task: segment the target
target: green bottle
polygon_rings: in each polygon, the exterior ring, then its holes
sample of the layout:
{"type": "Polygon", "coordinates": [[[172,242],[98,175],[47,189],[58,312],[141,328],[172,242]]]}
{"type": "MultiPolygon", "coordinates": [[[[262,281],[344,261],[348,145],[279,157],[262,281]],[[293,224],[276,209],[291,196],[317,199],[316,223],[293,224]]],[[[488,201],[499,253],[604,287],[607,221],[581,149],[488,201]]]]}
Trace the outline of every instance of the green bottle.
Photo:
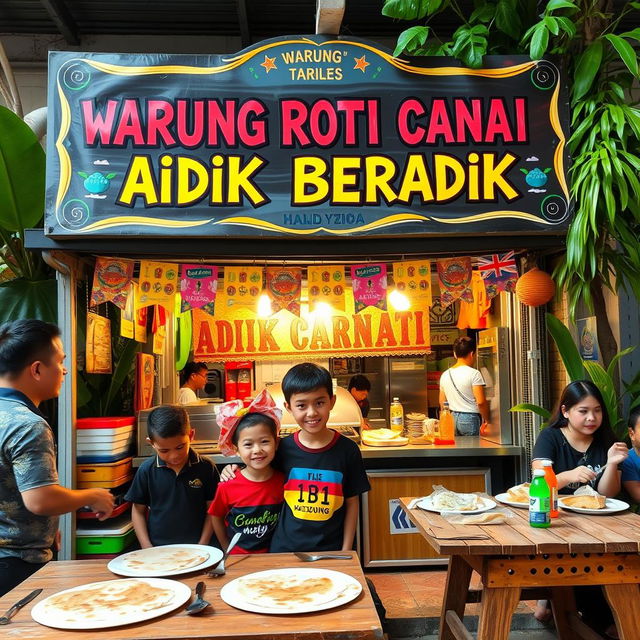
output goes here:
{"type": "Polygon", "coordinates": [[[533,477],[529,491],[529,520],[530,526],[538,528],[545,528],[550,526],[550,498],[551,494],[549,486],[545,478],[545,472],[541,469],[536,469],[533,473],[533,477]]]}

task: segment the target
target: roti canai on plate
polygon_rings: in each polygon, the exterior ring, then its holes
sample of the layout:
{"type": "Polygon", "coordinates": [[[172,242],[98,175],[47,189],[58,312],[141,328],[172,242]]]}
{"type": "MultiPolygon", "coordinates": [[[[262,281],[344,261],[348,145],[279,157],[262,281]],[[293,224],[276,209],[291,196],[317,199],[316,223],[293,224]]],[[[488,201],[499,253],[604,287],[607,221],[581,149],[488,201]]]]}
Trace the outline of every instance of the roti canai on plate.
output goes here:
{"type": "Polygon", "coordinates": [[[446,511],[468,511],[475,510],[483,505],[478,495],[452,492],[447,490],[434,492],[431,496],[431,503],[435,509],[446,511]]]}
{"type": "Polygon", "coordinates": [[[122,558],[122,566],[126,569],[143,572],[177,571],[197,566],[205,562],[209,557],[209,551],[185,547],[159,546],[132,552],[122,558]]]}
{"type": "Polygon", "coordinates": [[[510,488],[507,493],[508,500],[515,503],[524,504],[529,504],[529,493],[530,483],[524,483],[510,488]]]}
{"type": "Polygon", "coordinates": [[[270,608],[281,609],[294,609],[301,606],[320,605],[335,599],[345,588],[345,584],[339,584],[328,575],[311,576],[311,575],[274,572],[268,575],[250,576],[239,580],[237,592],[246,602],[270,608]]]}
{"type": "Polygon", "coordinates": [[[74,591],[68,591],[49,597],[43,604],[47,616],[66,623],[95,622],[113,623],[122,617],[131,615],[141,611],[148,611],[166,606],[172,601],[175,595],[174,591],[154,586],[141,579],[122,579],[93,584],[74,591]]]}

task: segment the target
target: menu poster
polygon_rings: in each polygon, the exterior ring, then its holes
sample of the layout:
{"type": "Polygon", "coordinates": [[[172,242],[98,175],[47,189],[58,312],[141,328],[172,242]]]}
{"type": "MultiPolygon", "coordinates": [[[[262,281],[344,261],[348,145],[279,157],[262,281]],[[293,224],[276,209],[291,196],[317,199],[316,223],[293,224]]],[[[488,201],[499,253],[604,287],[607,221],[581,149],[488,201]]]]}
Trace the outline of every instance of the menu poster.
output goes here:
{"type": "Polygon", "coordinates": [[[297,316],[300,316],[300,304],[302,285],[302,269],[297,267],[268,267],[266,270],[266,287],[271,303],[272,313],[276,313],[284,308],[297,316]]]}
{"type": "Polygon", "coordinates": [[[352,287],[356,313],[360,312],[368,306],[372,306],[386,311],[387,306],[386,302],[387,288],[387,269],[386,264],[382,263],[370,264],[352,265],[351,270],[352,287]]]}
{"type": "Polygon", "coordinates": [[[426,308],[432,306],[432,297],[430,260],[418,260],[416,261],[405,261],[393,263],[393,276],[396,289],[408,297],[413,308],[426,308]]]}
{"type": "Polygon", "coordinates": [[[218,266],[183,264],[181,266],[180,287],[180,291],[182,299],[181,308],[181,313],[195,308],[199,308],[213,316],[218,282],[218,266]]]}
{"type": "Polygon", "coordinates": [[[120,326],[120,335],[126,338],[133,339],[135,334],[135,317],[134,284],[132,281],[129,286],[129,291],[125,307],[121,309],[120,326]]]}
{"type": "Polygon", "coordinates": [[[153,355],[144,353],[136,353],[135,399],[135,412],[151,407],[153,402],[154,380],[155,360],[153,355]]]}
{"type": "Polygon", "coordinates": [[[327,304],[333,309],[345,311],[345,294],[346,288],[345,269],[345,265],[323,265],[321,266],[307,266],[308,289],[309,307],[311,311],[315,310],[318,303],[322,302],[327,304]]]}
{"type": "Polygon", "coordinates": [[[153,316],[152,327],[153,339],[152,350],[154,354],[163,355],[167,329],[167,313],[165,309],[158,305],[153,306],[153,316]]]}
{"type": "Polygon", "coordinates": [[[234,306],[257,309],[258,300],[262,291],[263,277],[263,267],[245,266],[243,267],[225,267],[224,274],[224,285],[223,290],[224,304],[228,307],[234,306]]]}
{"type": "Polygon", "coordinates": [[[87,314],[86,337],[86,359],[85,370],[88,373],[101,374],[108,374],[112,373],[111,331],[110,320],[107,318],[90,312],[87,314]]]}
{"type": "Polygon", "coordinates": [[[164,307],[173,312],[174,298],[177,291],[178,281],[178,266],[172,263],[159,262],[144,260],[140,260],[140,266],[139,285],[140,291],[139,306],[142,307],[158,304],[164,307]]]}
{"type": "Polygon", "coordinates": [[[446,307],[458,299],[461,299],[466,302],[473,302],[474,298],[471,286],[472,276],[472,263],[470,257],[457,257],[437,260],[437,265],[439,284],[441,296],[441,306],[446,307]]]}
{"type": "Polygon", "coordinates": [[[133,276],[134,266],[134,261],[126,259],[98,257],[95,266],[90,305],[93,307],[111,300],[121,309],[125,307],[130,290],[129,285],[133,276]]]}
{"type": "Polygon", "coordinates": [[[148,307],[140,305],[140,290],[138,284],[132,281],[132,286],[134,306],[134,323],[133,327],[134,331],[134,338],[137,342],[146,343],[147,327],[147,317],[148,307]]]}

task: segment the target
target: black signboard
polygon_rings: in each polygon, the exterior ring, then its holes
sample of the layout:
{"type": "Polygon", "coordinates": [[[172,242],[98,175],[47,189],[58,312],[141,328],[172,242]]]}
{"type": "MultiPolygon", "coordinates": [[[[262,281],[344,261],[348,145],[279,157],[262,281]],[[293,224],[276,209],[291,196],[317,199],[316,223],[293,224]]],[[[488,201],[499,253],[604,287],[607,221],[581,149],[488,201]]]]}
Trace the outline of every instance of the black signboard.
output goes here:
{"type": "Polygon", "coordinates": [[[46,233],[52,236],[115,235],[275,237],[378,236],[497,233],[562,233],[571,214],[567,180],[567,96],[558,68],[550,61],[532,61],[525,58],[488,59],[486,68],[471,71],[444,57],[409,63],[365,41],[298,35],[262,42],[236,55],[149,55],[60,52],[50,53],[46,233]]]}

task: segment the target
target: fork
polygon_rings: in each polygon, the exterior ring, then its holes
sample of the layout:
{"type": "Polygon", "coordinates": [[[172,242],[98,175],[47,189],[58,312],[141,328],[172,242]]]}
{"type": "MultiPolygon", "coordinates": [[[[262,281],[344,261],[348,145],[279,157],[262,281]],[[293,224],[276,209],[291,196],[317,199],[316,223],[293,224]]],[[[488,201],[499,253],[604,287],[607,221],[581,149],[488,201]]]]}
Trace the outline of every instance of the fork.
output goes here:
{"type": "Polygon", "coordinates": [[[226,572],[225,567],[225,561],[228,556],[239,540],[241,536],[241,532],[237,532],[233,537],[230,542],[219,563],[205,574],[210,577],[217,577],[225,575],[226,572]]]}
{"type": "Polygon", "coordinates": [[[297,557],[304,562],[313,562],[324,559],[350,559],[353,557],[351,555],[329,554],[309,554],[301,552],[293,552],[297,557]]]}

